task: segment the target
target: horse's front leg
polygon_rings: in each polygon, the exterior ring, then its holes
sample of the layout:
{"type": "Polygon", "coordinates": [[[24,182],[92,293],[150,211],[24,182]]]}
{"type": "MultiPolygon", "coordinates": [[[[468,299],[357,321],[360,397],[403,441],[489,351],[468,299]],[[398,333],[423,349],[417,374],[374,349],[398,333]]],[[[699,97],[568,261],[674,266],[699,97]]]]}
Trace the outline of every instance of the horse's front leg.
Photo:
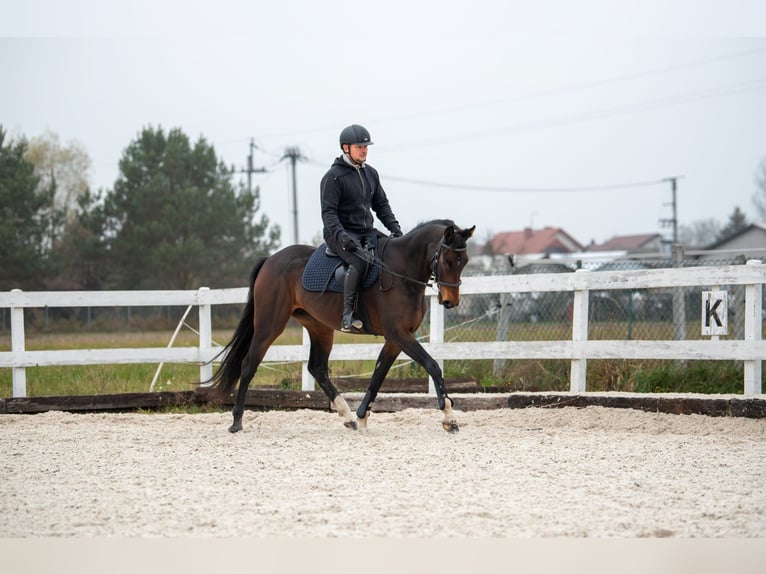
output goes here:
{"type": "Polygon", "coordinates": [[[434,360],[411,334],[408,333],[399,344],[402,350],[409,356],[424,368],[433,380],[437,395],[438,404],[444,415],[442,426],[447,432],[454,433],[459,431],[459,427],[453,410],[454,402],[448,395],[441,368],[438,363],[434,360]]]}
{"type": "Polygon", "coordinates": [[[360,430],[366,429],[370,411],[385,378],[389,371],[391,366],[399,354],[401,350],[398,346],[386,340],[377,360],[374,371],[371,378],[370,384],[357,409],[357,425],[360,430]]]}
{"type": "Polygon", "coordinates": [[[442,409],[444,416],[442,423],[443,428],[448,432],[453,433],[459,431],[459,427],[452,407],[454,403],[453,400],[445,395],[446,400],[442,409]]]}
{"type": "Polygon", "coordinates": [[[339,394],[330,402],[332,407],[344,421],[343,423],[345,427],[354,430],[358,430],[357,422],[353,418],[353,414],[347,402],[344,397],[339,394]]]}

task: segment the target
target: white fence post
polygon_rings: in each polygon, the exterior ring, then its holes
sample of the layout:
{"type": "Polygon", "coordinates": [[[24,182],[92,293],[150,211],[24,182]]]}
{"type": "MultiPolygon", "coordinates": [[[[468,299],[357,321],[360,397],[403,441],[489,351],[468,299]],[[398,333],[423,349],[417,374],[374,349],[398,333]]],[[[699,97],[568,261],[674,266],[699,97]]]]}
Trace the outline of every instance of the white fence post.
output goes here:
{"type": "Polygon", "coordinates": [[[308,360],[310,353],[310,337],[306,328],[302,328],[301,366],[301,387],[303,391],[315,391],[315,381],[308,371],[308,360]]]}
{"type": "MultiPolygon", "coordinates": [[[[430,295],[430,343],[423,344],[442,367],[445,360],[548,359],[569,359],[571,363],[570,390],[583,393],[587,388],[586,374],[587,360],[621,359],[696,360],[743,361],[745,369],[743,394],[750,395],[762,393],[762,366],[766,356],[766,341],[762,337],[763,287],[766,282],[766,266],[756,261],[747,265],[607,272],[579,272],[567,274],[467,277],[463,285],[463,294],[534,292],[573,292],[572,338],[557,341],[537,340],[531,341],[445,342],[444,308],[440,305],[436,294],[430,295]],[[679,286],[710,286],[741,286],[745,292],[746,333],[732,340],[589,341],[589,292],[614,289],[669,289],[679,286]]],[[[0,350],[0,368],[9,368],[13,377],[12,396],[27,396],[25,368],[32,366],[156,363],[168,362],[194,364],[209,360],[212,355],[211,305],[238,304],[246,300],[247,288],[209,290],[205,289],[184,291],[44,292],[0,291],[0,306],[11,309],[11,349],[0,350]],[[200,342],[198,347],[66,349],[25,350],[25,308],[70,307],[155,306],[161,305],[197,305],[200,313],[200,342]]],[[[380,353],[380,344],[336,344],[332,360],[373,360],[380,353]]],[[[308,355],[305,345],[273,345],[263,358],[267,362],[304,362],[308,355]]],[[[201,379],[210,379],[213,366],[207,365],[207,370],[201,370],[201,379]]],[[[429,392],[435,393],[433,381],[429,381],[429,392]]]]}
{"type": "Polygon", "coordinates": [[[198,288],[199,320],[199,341],[200,363],[200,381],[204,382],[210,380],[213,375],[213,367],[212,363],[206,361],[206,351],[212,348],[212,330],[211,305],[208,297],[210,290],[207,286],[198,288]]]}
{"type": "MultiPolygon", "coordinates": [[[[430,295],[430,328],[429,343],[444,343],[444,307],[438,302],[438,295],[430,295]]],[[[434,380],[429,376],[428,394],[432,396],[436,396],[436,390],[434,380]]],[[[444,369],[444,361],[438,358],[437,362],[442,370],[444,369]]]]}
{"type": "MultiPolygon", "coordinates": [[[[746,341],[758,341],[762,339],[762,284],[750,284],[745,286],[745,332],[744,337],[746,341]]],[[[749,360],[744,362],[744,395],[762,394],[762,360],[749,360]]],[[[747,260],[747,266],[762,266],[761,260],[747,260]]]]}
{"type": "Polygon", "coordinates": [[[590,272],[584,269],[577,269],[575,273],[575,285],[573,307],[572,326],[573,356],[578,357],[571,360],[570,386],[570,392],[586,392],[586,384],[587,358],[581,358],[582,350],[577,342],[588,341],[589,290],[582,287],[587,281],[578,281],[579,276],[590,272]]]}
{"type": "MultiPolygon", "coordinates": [[[[17,353],[21,353],[25,352],[24,306],[16,306],[12,301],[11,306],[11,340],[12,352],[17,353]]],[[[12,367],[12,397],[26,397],[26,372],[24,367],[12,367]]],[[[21,294],[23,292],[19,289],[13,289],[11,293],[21,294]]]]}

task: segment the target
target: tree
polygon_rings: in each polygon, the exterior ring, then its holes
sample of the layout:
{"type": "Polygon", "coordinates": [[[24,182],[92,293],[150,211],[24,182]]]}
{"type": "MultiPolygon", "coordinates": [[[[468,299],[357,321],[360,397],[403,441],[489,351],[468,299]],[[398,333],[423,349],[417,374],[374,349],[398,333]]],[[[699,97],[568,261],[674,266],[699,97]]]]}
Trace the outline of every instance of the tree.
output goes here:
{"type": "Polygon", "coordinates": [[[761,160],[758,168],[755,179],[758,188],[753,197],[753,203],[756,208],[758,220],[762,222],[766,222],[766,158],[761,160]]]}
{"type": "Polygon", "coordinates": [[[727,223],[721,230],[718,235],[717,241],[721,241],[731,237],[748,226],[747,218],[737,205],[730,215],[727,223]]]}
{"type": "Polygon", "coordinates": [[[108,244],[111,286],[122,288],[162,288],[191,289],[204,285],[213,287],[243,285],[256,256],[269,254],[279,242],[279,227],[270,227],[266,215],[254,220],[259,207],[258,190],[251,194],[241,183],[235,190],[232,169],[217,161],[214,149],[201,137],[192,147],[187,136],[179,129],[173,129],[166,135],[161,128],[147,127],[125,150],[119,164],[120,172],[114,188],[104,199],[104,236],[108,244]]]}
{"type": "Polygon", "coordinates": [[[110,268],[110,262],[106,230],[106,219],[102,194],[92,194],[88,189],[77,198],[77,207],[75,217],[66,222],[61,240],[55,247],[55,255],[59,271],[50,286],[55,289],[68,290],[101,290],[107,285],[110,268]]]}
{"type": "Polygon", "coordinates": [[[51,204],[56,188],[55,179],[46,188],[38,189],[39,179],[34,172],[34,166],[25,159],[26,141],[6,142],[6,133],[0,124],[0,290],[19,288],[27,290],[44,288],[46,280],[52,273],[49,265],[50,245],[46,243],[46,237],[56,218],[56,212],[51,210],[51,204]]]}
{"type": "Polygon", "coordinates": [[[62,145],[59,136],[49,130],[44,135],[32,138],[27,143],[25,159],[34,165],[36,174],[40,180],[39,184],[43,189],[48,188],[54,179],[56,183],[56,191],[53,201],[54,208],[64,212],[67,220],[71,221],[75,215],[78,198],[89,190],[88,177],[91,161],[81,144],[73,141],[66,145],[62,145]]]}
{"type": "Polygon", "coordinates": [[[720,222],[713,218],[695,221],[688,225],[681,225],[679,228],[679,241],[690,248],[703,248],[714,243],[720,235],[721,230],[721,226],[720,222]]]}

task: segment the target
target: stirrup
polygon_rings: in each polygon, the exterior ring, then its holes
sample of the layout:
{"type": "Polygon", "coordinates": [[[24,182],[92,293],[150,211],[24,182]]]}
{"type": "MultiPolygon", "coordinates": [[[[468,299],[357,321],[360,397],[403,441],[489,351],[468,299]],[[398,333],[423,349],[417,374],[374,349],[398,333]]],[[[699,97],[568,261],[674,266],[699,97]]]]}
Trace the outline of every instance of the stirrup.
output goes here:
{"type": "Polygon", "coordinates": [[[348,314],[343,315],[341,323],[341,332],[353,332],[354,330],[359,331],[363,328],[363,323],[361,320],[354,318],[352,314],[348,312],[348,314]]]}

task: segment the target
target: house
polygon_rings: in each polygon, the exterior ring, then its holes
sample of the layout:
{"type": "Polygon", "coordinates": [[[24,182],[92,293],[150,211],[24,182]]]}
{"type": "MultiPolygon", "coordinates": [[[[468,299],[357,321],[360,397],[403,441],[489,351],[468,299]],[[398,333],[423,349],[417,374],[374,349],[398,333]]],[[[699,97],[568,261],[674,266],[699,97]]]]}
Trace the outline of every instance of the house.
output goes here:
{"type": "Polygon", "coordinates": [[[550,255],[556,253],[571,253],[583,250],[583,246],[570,235],[560,228],[547,227],[543,229],[536,230],[529,228],[519,231],[502,232],[495,235],[486,246],[485,253],[522,255],[537,254],[550,255]]]}
{"type": "MultiPolygon", "coordinates": [[[[752,223],[733,235],[718,241],[706,247],[706,251],[714,251],[720,254],[725,254],[743,255],[746,259],[755,258],[762,258],[766,257],[766,222],[761,223],[752,223]]],[[[706,254],[702,259],[720,258],[722,255],[710,254],[706,254]]]]}
{"type": "Polygon", "coordinates": [[[615,236],[603,243],[599,244],[592,243],[585,249],[589,252],[614,251],[622,251],[628,253],[656,253],[661,251],[663,242],[662,236],[657,233],[615,236]]]}

